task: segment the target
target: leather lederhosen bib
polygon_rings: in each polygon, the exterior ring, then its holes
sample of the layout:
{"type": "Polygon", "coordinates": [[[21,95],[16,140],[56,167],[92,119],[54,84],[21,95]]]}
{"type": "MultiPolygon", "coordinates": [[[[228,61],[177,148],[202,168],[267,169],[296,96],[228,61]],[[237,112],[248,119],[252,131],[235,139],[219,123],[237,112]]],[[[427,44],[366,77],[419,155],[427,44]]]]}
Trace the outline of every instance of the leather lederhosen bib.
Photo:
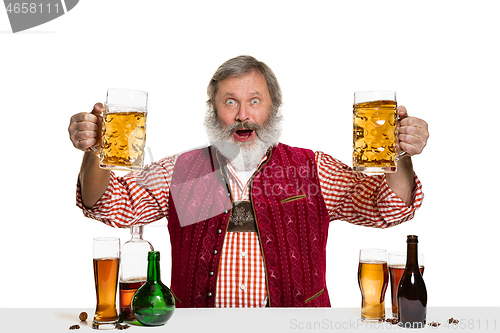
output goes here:
{"type": "Polygon", "coordinates": [[[231,215],[228,225],[227,232],[257,232],[257,228],[253,211],[250,201],[235,201],[232,206],[231,215]]]}

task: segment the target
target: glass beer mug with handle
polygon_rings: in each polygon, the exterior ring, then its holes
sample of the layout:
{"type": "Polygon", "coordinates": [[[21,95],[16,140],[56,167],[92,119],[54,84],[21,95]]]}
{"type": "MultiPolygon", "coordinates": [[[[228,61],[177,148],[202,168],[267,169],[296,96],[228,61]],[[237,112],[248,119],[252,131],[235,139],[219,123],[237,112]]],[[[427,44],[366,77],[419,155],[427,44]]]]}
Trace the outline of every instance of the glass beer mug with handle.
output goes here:
{"type": "Polygon", "coordinates": [[[398,123],[396,93],[391,91],[364,91],[362,92],[355,92],[354,96],[353,117],[353,170],[369,173],[391,173],[397,171],[397,160],[407,153],[403,151],[398,153],[397,149],[398,141],[398,123]]]}
{"type": "Polygon", "coordinates": [[[103,169],[133,171],[138,171],[142,170],[144,163],[144,151],[146,139],[146,121],[147,113],[148,93],[143,91],[111,88],[107,90],[107,94],[101,132],[101,144],[100,151],[91,146],[91,149],[99,155],[100,162],[99,166],[103,169]]]}

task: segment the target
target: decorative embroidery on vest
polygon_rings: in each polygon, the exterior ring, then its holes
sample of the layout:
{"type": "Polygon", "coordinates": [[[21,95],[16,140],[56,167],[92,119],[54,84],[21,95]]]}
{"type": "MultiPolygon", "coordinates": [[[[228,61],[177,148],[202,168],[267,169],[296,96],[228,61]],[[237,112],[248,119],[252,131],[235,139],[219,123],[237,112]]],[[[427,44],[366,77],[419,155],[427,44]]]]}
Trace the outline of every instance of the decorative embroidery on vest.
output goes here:
{"type": "Polygon", "coordinates": [[[257,232],[255,220],[251,204],[249,201],[234,201],[232,209],[227,231],[232,232],[257,232]]]}

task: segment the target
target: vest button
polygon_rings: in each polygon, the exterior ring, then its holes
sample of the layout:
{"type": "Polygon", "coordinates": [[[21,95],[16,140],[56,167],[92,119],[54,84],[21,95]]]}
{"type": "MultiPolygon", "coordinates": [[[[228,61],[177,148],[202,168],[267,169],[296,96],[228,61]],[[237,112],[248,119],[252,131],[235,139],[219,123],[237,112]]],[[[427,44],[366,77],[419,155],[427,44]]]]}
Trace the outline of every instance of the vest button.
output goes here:
{"type": "Polygon", "coordinates": [[[213,270],[212,272],[211,270],[209,273],[210,276],[213,276],[214,274],[213,270]]]}
{"type": "Polygon", "coordinates": [[[212,297],[212,293],[210,291],[208,294],[207,292],[207,297],[210,297],[208,298],[212,297]]]}
{"type": "Polygon", "coordinates": [[[225,209],[224,214],[228,214],[228,210],[226,210],[225,209]]]}
{"type": "Polygon", "coordinates": [[[214,250],[213,253],[215,255],[218,253],[217,250],[214,250]]]}
{"type": "Polygon", "coordinates": [[[218,234],[220,234],[222,233],[222,229],[218,229],[217,233],[218,231],[218,234]]]}

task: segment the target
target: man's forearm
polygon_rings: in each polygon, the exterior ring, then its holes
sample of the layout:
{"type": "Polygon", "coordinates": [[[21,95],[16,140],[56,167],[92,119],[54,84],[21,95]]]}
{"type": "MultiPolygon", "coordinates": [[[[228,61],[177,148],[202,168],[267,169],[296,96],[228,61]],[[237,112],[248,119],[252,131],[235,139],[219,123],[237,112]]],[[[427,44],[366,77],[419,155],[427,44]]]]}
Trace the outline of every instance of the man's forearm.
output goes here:
{"type": "Polygon", "coordinates": [[[408,206],[410,206],[412,202],[412,195],[414,187],[414,181],[415,177],[412,164],[411,157],[408,156],[401,159],[397,162],[397,172],[390,174],[386,174],[387,183],[392,190],[398,197],[402,199],[404,203],[408,206]]]}
{"type": "Polygon", "coordinates": [[[91,152],[86,152],[84,155],[79,175],[79,179],[81,190],[82,204],[87,208],[92,208],[94,205],[104,193],[108,186],[110,178],[110,171],[99,168],[99,158],[91,152]]]}

